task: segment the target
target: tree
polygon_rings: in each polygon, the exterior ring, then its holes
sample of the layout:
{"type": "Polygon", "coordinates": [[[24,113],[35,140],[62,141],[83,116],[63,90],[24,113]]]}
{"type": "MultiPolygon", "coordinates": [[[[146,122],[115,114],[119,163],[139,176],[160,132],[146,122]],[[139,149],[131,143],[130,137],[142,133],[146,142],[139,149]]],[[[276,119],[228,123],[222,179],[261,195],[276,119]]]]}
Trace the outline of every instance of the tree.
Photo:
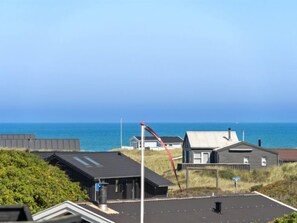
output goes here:
{"type": "Polygon", "coordinates": [[[71,182],[65,173],[58,168],[48,164],[37,156],[36,155],[21,151],[8,151],[0,150],[0,205],[9,204],[24,204],[28,205],[32,213],[34,213],[52,206],[67,200],[74,201],[82,201],[88,199],[86,192],[81,190],[78,183],[71,182]]]}

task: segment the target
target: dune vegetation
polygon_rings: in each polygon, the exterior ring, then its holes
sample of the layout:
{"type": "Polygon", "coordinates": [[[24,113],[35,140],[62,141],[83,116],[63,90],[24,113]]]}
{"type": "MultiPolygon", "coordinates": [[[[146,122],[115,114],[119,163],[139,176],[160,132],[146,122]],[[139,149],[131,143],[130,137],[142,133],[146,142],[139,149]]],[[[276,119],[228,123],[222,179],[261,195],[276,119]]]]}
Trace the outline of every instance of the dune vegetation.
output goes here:
{"type": "Polygon", "coordinates": [[[50,165],[35,155],[29,153],[24,151],[16,151],[0,150],[0,205],[23,204],[28,205],[31,212],[34,213],[65,201],[65,200],[78,201],[86,200],[88,197],[86,192],[82,191],[78,183],[71,182],[66,174],[58,168],[50,165]]]}
{"type": "MultiPolygon", "coordinates": [[[[297,206],[297,203],[292,201],[297,201],[297,163],[289,163],[278,166],[251,171],[241,170],[235,170],[227,168],[219,168],[219,193],[235,193],[234,183],[232,179],[235,176],[239,176],[240,180],[237,186],[237,193],[243,193],[256,190],[292,205],[297,206]],[[290,188],[287,183],[290,183],[290,188]]],[[[189,173],[189,189],[180,192],[178,186],[176,185],[170,188],[169,196],[186,196],[209,195],[216,192],[216,173],[213,171],[199,171],[191,170],[189,173]]],[[[166,151],[145,151],[145,166],[149,168],[175,183],[176,182],[166,151]]],[[[138,162],[140,162],[140,151],[136,150],[122,150],[123,153],[138,162]]],[[[178,177],[183,190],[186,188],[186,170],[177,171],[178,177]]],[[[182,152],[181,149],[175,149],[171,151],[173,157],[181,156],[182,152]]],[[[175,162],[176,166],[182,160],[176,160],[175,162]]]]}

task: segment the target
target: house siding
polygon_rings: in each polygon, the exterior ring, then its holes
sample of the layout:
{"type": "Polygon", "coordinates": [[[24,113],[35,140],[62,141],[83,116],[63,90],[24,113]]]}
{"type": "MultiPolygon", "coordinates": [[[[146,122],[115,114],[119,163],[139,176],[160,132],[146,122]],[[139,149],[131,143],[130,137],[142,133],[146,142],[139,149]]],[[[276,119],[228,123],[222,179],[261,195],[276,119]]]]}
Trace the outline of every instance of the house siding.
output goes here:
{"type": "Polygon", "coordinates": [[[116,178],[110,179],[101,179],[101,181],[108,183],[107,189],[108,191],[107,195],[109,200],[122,199],[135,199],[140,198],[140,185],[139,183],[140,179],[136,177],[132,178],[124,178],[114,179],[116,178]]]}
{"type": "Polygon", "coordinates": [[[231,151],[227,149],[221,151],[217,151],[215,156],[216,158],[215,162],[220,163],[243,163],[244,156],[249,158],[250,169],[252,170],[275,165],[278,165],[278,155],[258,148],[246,145],[239,145],[230,149],[252,149],[252,151],[231,151]],[[261,159],[262,157],[266,157],[267,165],[262,167],[261,163],[261,159]]]}

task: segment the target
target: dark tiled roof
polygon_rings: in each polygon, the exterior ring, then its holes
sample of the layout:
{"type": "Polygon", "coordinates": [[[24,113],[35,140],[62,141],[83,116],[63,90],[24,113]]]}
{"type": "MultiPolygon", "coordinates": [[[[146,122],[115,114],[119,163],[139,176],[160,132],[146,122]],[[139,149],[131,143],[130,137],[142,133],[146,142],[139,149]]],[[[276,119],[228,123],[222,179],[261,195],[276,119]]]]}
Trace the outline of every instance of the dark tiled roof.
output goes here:
{"type": "Polygon", "coordinates": [[[279,155],[279,160],[284,161],[288,161],[290,162],[297,161],[297,149],[293,149],[293,148],[291,149],[288,148],[284,149],[270,149],[273,151],[277,151],[279,155]]]}
{"type": "MultiPolygon", "coordinates": [[[[160,137],[164,143],[177,143],[175,142],[182,143],[183,141],[183,139],[178,136],[160,136],[160,137]]],[[[156,141],[156,139],[152,136],[145,136],[145,141],[156,141]]],[[[139,140],[141,140],[141,137],[139,136],[134,136],[139,140]]]]}
{"type": "MultiPolygon", "coordinates": [[[[83,173],[90,178],[95,179],[122,178],[127,177],[140,177],[140,164],[119,152],[57,152],[52,156],[48,159],[57,159],[65,163],[79,171],[83,173]]],[[[174,184],[163,177],[150,170],[146,168],[145,171],[145,177],[147,181],[156,186],[162,187],[163,186],[171,186],[174,184]]]]}
{"type": "MultiPolygon", "coordinates": [[[[243,195],[239,196],[229,196],[219,197],[197,198],[164,200],[145,201],[145,215],[144,219],[146,223],[154,223],[158,222],[167,223],[177,222],[198,223],[213,223],[218,222],[222,223],[243,222],[261,222],[266,223],[276,218],[293,212],[293,210],[271,200],[259,195],[243,195]],[[222,202],[222,213],[220,214],[214,212],[215,202],[222,202]]],[[[79,205],[117,223],[139,223],[140,203],[138,202],[123,202],[121,203],[109,203],[108,207],[120,213],[117,214],[108,215],[93,207],[83,204],[79,205]]]]}

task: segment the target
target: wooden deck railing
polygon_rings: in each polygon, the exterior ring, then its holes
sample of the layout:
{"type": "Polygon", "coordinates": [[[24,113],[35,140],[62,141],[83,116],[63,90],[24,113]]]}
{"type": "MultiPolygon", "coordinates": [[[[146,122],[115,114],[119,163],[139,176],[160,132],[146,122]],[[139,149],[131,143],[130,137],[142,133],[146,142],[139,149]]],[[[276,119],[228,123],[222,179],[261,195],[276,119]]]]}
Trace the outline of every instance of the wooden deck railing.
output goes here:
{"type": "Polygon", "coordinates": [[[249,164],[235,163],[211,163],[203,164],[185,163],[178,163],[177,168],[178,171],[185,169],[187,168],[185,167],[199,167],[203,168],[208,167],[226,167],[234,169],[246,170],[250,170],[250,166],[249,164]]]}

